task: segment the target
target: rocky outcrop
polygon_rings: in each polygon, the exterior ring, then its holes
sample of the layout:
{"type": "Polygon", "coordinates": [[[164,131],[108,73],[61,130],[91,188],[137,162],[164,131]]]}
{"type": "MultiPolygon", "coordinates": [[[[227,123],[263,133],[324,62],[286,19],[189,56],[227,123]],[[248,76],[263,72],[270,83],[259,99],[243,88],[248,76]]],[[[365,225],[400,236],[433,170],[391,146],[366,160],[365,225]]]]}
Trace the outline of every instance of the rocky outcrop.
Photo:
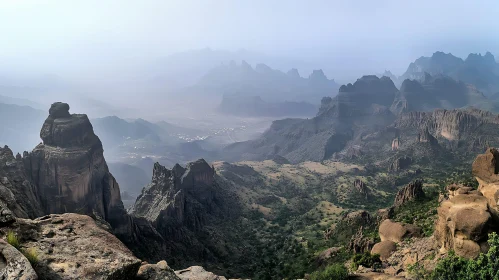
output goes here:
{"type": "Polygon", "coordinates": [[[23,160],[28,176],[35,186],[40,199],[44,213],[59,213],[72,212],[98,216],[116,226],[126,213],[121,200],[119,185],[109,171],[103,155],[102,143],[94,133],[92,126],[87,116],[82,114],[69,115],[69,105],[64,103],[54,103],[50,108],[48,117],[43,125],[40,133],[43,143],[38,145],[31,153],[24,152],[23,160]]]}
{"type": "Polygon", "coordinates": [[[363,198],[368,199],[369,195],[369,189],[365,183],[361,180],[360,179],[356,179],[354,182],[354,188],[358,193],[362,195],[363,198]]]}
{"type": "Polygon", "coordinates": [[[375,244],[374,238],[368,236],[364,236],[364,228],[361,226],[355,234],[351,238],[348,244],[347,249],[351,252],[356,254],[359,253],[370,252],[371,250],[375,244]]]}
{"type": "Polygon", "coordinates": [[[397,244],[411,238],[418,237],[422,237],[422,232],[421,228],[411,224],[407,224],[403,223],[395,222],[390,219],[385,219],[380,225],[378,230],[381,241],[375,244],[372,248],[371,253],[374,254],[379,254],[382,261],[386,261],[397,248],[397,244]]]}
{"type": "Polygon", "coordinates": [[[428,143],[432,145],[437,145],[438,143],[437,139],[431,135],[427,127],[426,127],[422,129],[418,136],[418,142],[421,143],[428,143]]]}
{"type": "Polygon", "coordinates": [[[392,275],[403,276],[411,276],[410,271],[410,267],[417,263],[428,271],[432,271],[437,263],[436,259],[440,256],[439,252],[435,248],[435,240],[431,237],[425,237],[423,238],[418,238],[408,241],[397,243],[397,250],[391,253],[389,257],[384,262],[385,266],[384,273],[392,275]]]}
{"type": "Polygon", "coordinates": [[[392,207],[388,207],[390,208],[385,208],[377,210],[376,215],[376,220],[378,225],[382,223],[381,222],[387,219],[392,219],[394,215],[394,208],[392,207]]]}
{"type": "Polygon", "coordinates": [[[396,208],[401,206],[408,202],[417,200],[422,199],[426,196],[422,188],[423,184],[421,180],[416,180],[399,190],[396,195],[393,206],[396,208]]]}
{"type": "Polygon", "coordinates": [[[434,236],[442,252],[453,250],[460,256],[468,258],[473,258],[487,250],[487,236],[489,232],[498,230],[497,222],[499,221],[498,208],[499,178],[499,152],[494,148],[489,148],[485,153],[477,156],[472,166],[472,172],[479,183],[478,191],[468,186],[454,184],[447,187],[448,194],[441,199],[441,203],[438,209],[438,220],[436,224],[434,236]]]}
{"type": "Polygon", "coordinates": [[[475,177],[479,183],[479,190],[487,200],[492,216],[494,220],[499,221],[499,175],[499,151],[494,148],[489,148],[485,153],[478,156],[473,163],[472,168],[472,172],[475,177]]]}
{"type": "Polygon", "coordinates": [[[137,274],[136,280],[179,280],[179,279],[173,270],[168,265],[165,261],[161,261],[156,264],[145,264],[141,265],[137,274]]]}
{"type": "MultiPolygon", "coordinates": [[[[217,195],[215,191],[216,185],[214,177],[215,173],[214,169],[202,159],[195,162],[189,163],[185,169],[177,164],[170,170],[157,163],[154,166],[152,182],[143,191],[130,211],[133,215],[145,218],[155,224],[158,230],[167,225],[162,222],[176,223],[188,226],[192,230],[196,231],[200,230],[205,224],[206,218],[205,214],[212,212],[218,212],[219,215],[228,214],[228,209],[222,209],[223,205],[217,204],[218,200],[217,195]]],[[[164,229],[166,234],[171,229],[164,229]]]]}
{"type": "Polygon", "coordinates": [[[30,280],[34,280],[38,279],[38,276],[25,256],[18,250],[1,239],[0,240],[0,279],[30,280]]]}
{"type": "Polygon", "coordinates": [[[2,228],[3,235],[9,230],[14,231],[19,237],[22,248],[35,250],[38,254],[38,262],[35,268],[37,275],[42,279],[134,279],[140,265],[141,261],[134,256],[131,251],[112,234],[101,227],[91,217],[75,214],[53,214],[32,220],[19,219],[8,228],[2,228]]]}
{"type": "Polygon", "coordinates": [[[399,150],[400,146],[400,138],[398,137],[394,139],[393,139],[391,147],[392,151],[396,151],[399,150]]]}
{"type": "Polygon", "coordinates": [[[389,219],[385,219],[381,224],[379,228],[379,233],[381,241],[392,241],[396,243],[403,241],[405,239],[415,237],[420,237],[422,233],[421,228],[411,224],[407,224],[395,222],[389,219]]]}
{"type": "Polygon", "coordinates": [[[406,156],[401,156],[403,157],[398,157],[393,160],[388,169],[388,171],[393,172],[397,172],[404,169],[408,168],[412,162],[412,160],[410,157],[406,156]]]}
{"type": "Polygon", "coordinates": [[[460,191],[450,188],[453,193],[450,199],[443,201],[437,210],[438,214],[438,219],[435,228],[434,236],[442,252],[450,250],[455,251],[457,255],[469,258],[473,258],[479,255],[479,253],[487,250],[486,245],[487,233],[490,228],[491,214],[489,210],[487,198],[480,193],[476,192],[460,191]]]}
{"type": "Polygon", "coordinates": [[[181,280],[227,280],[227,278],[223,276],[218,276],[214,274],[211,272],[206,271],[203,267],[199,266],[193,266],[183,270],[174,271],[181,280]]]}
{"type": "Polygon", "coordinates": [[[235,261],[244,256],[239,254],[244,250],[244,237],[237,234],[243,230],[238,228],[242,207],[237,199],[216,174],[214,168],[201,158],[200,160],[189,163],[185,168],[177,164],[172,169],[168,169],[158,163],[154,165],[153,175],[151,183],[145,187],[135,203],[130,210],[130,214],[135,218],[151,224],[164,241],[162,245],[165,253],[155,258],[166,259],[175,269],[204,261],[206,267],[211,268],[210,264],[223,262],[225,264],[235,261]],[[236,238],[240,242],[234,242],[236,238]]]}
{"type": "Polygon", "coordinates": [[[25,218],[34,218],[42,215],[43,211],[39,201],[37,190],[31,183],[26,176],[21,158],[21,156],[14,157],[13,152],[6,146],[3,148],[0,147],[0,224],[12,221],[14,216],[25,218]]]}

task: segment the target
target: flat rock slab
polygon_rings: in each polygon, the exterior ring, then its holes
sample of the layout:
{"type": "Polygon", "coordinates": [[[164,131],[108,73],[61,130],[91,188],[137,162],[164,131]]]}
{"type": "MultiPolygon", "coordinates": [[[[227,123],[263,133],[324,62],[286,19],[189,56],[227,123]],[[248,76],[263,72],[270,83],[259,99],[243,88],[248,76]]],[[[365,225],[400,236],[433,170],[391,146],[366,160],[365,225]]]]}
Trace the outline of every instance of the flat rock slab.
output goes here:
{"type": "Polygon", "coordinates": [[[130,250],[113,235],[97,225],[93,219],[88,216],[73,214],[53,214],[33,220],[20,219],[13,225],[21,239],[22,248],[34,248],[38,253],[39,262],[35,268],[37,273],[41,279],[134,279],[141,264],[140,260],[133,255],[130,250]]]}

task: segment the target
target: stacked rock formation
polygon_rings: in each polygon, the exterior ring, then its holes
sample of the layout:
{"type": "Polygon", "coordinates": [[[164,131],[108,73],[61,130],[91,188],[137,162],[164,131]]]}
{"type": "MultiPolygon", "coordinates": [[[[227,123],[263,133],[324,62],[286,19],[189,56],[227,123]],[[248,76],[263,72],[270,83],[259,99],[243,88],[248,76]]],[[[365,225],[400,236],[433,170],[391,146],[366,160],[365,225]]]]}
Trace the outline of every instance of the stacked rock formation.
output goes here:
{"type": "Polygon", "coordinates": [[[92,126],[87,116],[83,114],[69,114],[69,104],[63,103],[54,103],[49,110],[49,115],[42,127],[40,135],[44,143],[38,145],[31,153],[24,152],[23,159],[27,174],[37,189],[43,211],[47,213],[61,213],[72,212],[98,216],[112,224],[126,214],[121,200],[119,185],[109,171],[103,155],[103,149],[102,144],[98,137],[94,134],[92,126]]]}
{"type": "Polygon", "coordinates": [[[487,234],[491,231],[497,231],[497,221],[499,221],[498,201],[499,185],[499,152],[493,148],[489,148],[485,153],[478,156],[473,163],[472,170],[473,174],[479,183],[479,189],[475,190],[469,187],[458,185],[452,185],[447,188],[448,192],[447,199],[443,200],[438,210],[438,220],[436,226],[434,236],[442,252],[453,250],[460,256],[471,258],[478,256],[480,252],[487,252],[487,234]]]}
{"type": "Polygon", "coordinates": [[[386,219],[380,224],[379,229],[379,234],[381,241],[373,246],[371,253],[380,255],[380,259],[384,261],[389,258],[391,254],[395,251],[397,247],[397,243],[402,242],[403,240],[415,237],[421,237],[422,233],[421,228],[411,224],[407,224],[403,223],[395,222],[390,219],[386,219]]]}

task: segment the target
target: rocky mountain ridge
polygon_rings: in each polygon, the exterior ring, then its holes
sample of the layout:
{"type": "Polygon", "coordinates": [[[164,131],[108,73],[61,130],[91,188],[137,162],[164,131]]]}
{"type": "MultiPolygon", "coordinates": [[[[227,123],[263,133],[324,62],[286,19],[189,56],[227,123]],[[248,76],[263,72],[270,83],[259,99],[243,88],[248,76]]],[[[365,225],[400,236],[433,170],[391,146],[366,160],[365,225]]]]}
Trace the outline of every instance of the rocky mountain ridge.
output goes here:
{"type": "Polygon", "coordinates": [[[287,119],[274,121],[269,129],[258,139],[231,144],[224,148],[220,157],[227,161],[250,160],[261,160],[271,158],[276,155],[281,156],[294,163],[312,160],[365,158],[374,153],[387,150],[386,142],[393,152],[414,142],[414,134],[410,127],[421,133],[421,143],[427,143],[428,148],[409,151],[409,157],[423,157],[429,149],[438,154],[446,155],[446,149],[454,150],[458,148],[466,153],[475,153],[486,146],[485,142],[491,145],[495,138],[494,130],[489,128],[497,125],[497,116],[486,111],[473,108],[459,109],[434,109],[441,107],[455,108],[469,104],[469,100],[486,98],[481,94],[469,89],[466,85],[444,77],[432,77],[427,74],[424,84],[417,81],[405,81],[402,91],[398,91],[392,81],[387,77],[365,76],[355,83],[342,86],[338,95],[334,98],[324,97],[317,116],[311,119],[287,119]],[[440,146],[432,138],[443,138],[440,146]],[[430,98],[426,101],[419,97],[424,94],[430,98]],[[441,99],[449,100],[444,107],[441,99]],[[391,148],[396,138],[395,148],[391,148]]]}
{"type": "Polygon", "coordinates": [[[399,79],[401,82],[406,79],[420,79],[424,78],[426,72],[432,75],[440,75],[442,74],[475,86],[479,90],[489,95],[495,93],[499,90],[498,78],[499,72],[499,65],[496,61],[494,55],[487,51],[485,55],[472,53],[464,60],[449,53],[440,52],[436,52],[430,57],[421,57],[411,63],[405,73],[399,79]]]}

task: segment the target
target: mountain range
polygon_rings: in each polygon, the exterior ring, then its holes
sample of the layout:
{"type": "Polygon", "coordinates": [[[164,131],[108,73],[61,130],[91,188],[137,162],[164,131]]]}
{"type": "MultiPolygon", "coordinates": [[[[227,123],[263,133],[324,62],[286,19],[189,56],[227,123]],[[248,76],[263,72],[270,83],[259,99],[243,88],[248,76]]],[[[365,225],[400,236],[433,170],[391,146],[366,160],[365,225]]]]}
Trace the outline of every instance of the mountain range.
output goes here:
{"type": "MultiPolygon", "coordinates": [[[[433,76],[426,74],[423,81],[405,80],[399,92],[389,77],[364,76],[354,83],[341,86],[338,95],[333,98],[329,97],[323,98],[317,115],[311,119],[287,119],[274,121],[269,129],[260,137],[254,140],[236,143],[227,146],[221,153],[222,158],[230,161],[247,160],[259,160],[270,159],[277,155],[285,158],[291,162],[296,163],[309,160],[320,161],[341,156],[353,156],[368,153],[372,149],[363,150],[364,143],[369,143],[375,135],[388,135],[384,131],[396,126],[397,121],[414,112],[430,112],[440,108],[447,109],[450,115],[458,112],[467,118],[474,118],[475,111],[470,111],[463,108],[473,106],[479,107],[485,105],[495,108],[495,104],[473,87],[445,76],[433,76]],[[462,108],[457,111],[451,110],[462,108]]],[[[390,146],[393,139],[389,139],[386,144],[390,146]]],[[[482,111],[478,112],[480,116],[486,113],[482,111]]],[[[395,134],[391,138],[400,137],[395,134]]],[[[431,125],[428,129],[434,129],[431,125]]]]}
{"type": "Polygon", "coordinates": [[[439,52],[434,53],[431,57],[421,57],[411,63],[406,71],[399,79],[400,83],[406,79],[420,79],[424,78],[426,72],[431,75],[445,75],[468,84],[472,84],[479,90],[487,95],[496,94],[499,90],[499,65],[496,61],[494,55],[487,51],[485,55],[470,53],[466,59],[459,58],[449,53],[439,52]]]}

